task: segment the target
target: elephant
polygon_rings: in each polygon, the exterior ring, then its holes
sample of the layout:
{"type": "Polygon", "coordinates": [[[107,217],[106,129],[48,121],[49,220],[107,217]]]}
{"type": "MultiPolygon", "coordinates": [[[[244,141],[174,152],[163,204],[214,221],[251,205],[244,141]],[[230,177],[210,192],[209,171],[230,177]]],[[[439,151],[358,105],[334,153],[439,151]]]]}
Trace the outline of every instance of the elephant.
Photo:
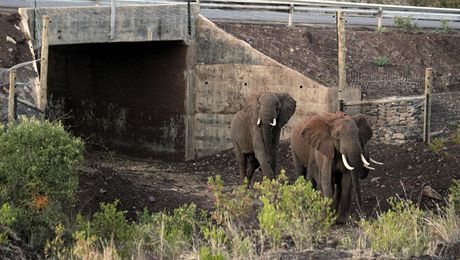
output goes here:
{"type": "Polygon", "coordinates": [[[352,187],[356,196],[358,209],[361,210],[361,192],[358,180],[368,177],[369,170],[375,170],[369,162],[379,165],[383,164],[369,157],[368,142],[372,136],[372,130],[366,118],[362,115],[351,116],[341,112],[334,113],[311,114],[294,126],[291,135],[291,148],[294,164],[295,172],[298,176],[302,175],[312,181],[314,187],[318,189],[324,197],[332,198],[332,207],[337,215],[336,223],[344,223],[350,206],[352,187]]]}
{"type": "Polygon", "coordinates": [[[255,170],[260,167],[262,171],[263,175],[275,178],[277,153],[280,138],[281,128],[286,125],[296,110],[296,102],[288,93],[264,92],[263,93],[253,94],[246,99],[242,110],[238,111],[232,119],[230,129],[233,146],[239,168],[240,179],[243,183],[247,177],[249,186],[255,170]]]}

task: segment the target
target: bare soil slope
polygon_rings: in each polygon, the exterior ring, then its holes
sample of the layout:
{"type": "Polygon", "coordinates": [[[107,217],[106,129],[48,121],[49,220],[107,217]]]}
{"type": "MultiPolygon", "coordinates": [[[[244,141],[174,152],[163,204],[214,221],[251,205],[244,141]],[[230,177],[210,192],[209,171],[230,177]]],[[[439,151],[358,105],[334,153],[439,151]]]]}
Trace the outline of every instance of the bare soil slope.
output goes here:
{"type": "MultiPolygon", "coordinates": [[[[359,27],[347,28],[346,34],[347,56],[347,79],[351,84],[379,79],[383,83],[393,81],[400,84],[385,84],[385,88],[371,91],[369,98],[397,95],[401,96],[423,94],[423,87],[416,89],[404,87],[408,81],[423,80],[425,67],[432,67],[439,79],[447,77],[457,77],[447,82],[435,83],[436,91],[460,91],[460,49],[458,44],[460,40],[460,33],[456,32],[444,33],[432,31],[406,31],[391,29],[385,32],[376,32],[373,28],[359,27]],[[389,61],[384,67],[378,67],[374,62],[379,59],[385,58],[389,61]]],[[[337,50],[336,29],[332,27],[313,27],[301,26],[289,28],[281,25],[266,25],[244,24],[218,23],[219,27],[245,41],[258,50],[285,65],[327,86],[335,87],[337,79],[337,50]]]]}

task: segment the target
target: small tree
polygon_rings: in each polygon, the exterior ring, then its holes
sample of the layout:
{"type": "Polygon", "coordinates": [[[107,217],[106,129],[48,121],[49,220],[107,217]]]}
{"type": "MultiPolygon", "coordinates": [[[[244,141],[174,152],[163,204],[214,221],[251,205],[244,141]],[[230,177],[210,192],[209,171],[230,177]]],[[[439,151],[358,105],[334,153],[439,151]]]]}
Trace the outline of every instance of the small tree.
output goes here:
{"type": "Polygon", "coordinates": [[[0,126],[0,203],[7,202],[14,207],[17,214],[17,220],[12,227],[24,239],[36,249],[42,248],[46,240],[50,238],[54,228],[59,223],[68,223],[68,217],[75,201],[75,193],[78,182],[76,171],[76,166],[83,162],[84,143],[78,138],[73,137],[64,130],[63,126],[59,123],[41,122],[35,119],[24,118],[21,123],[8,125],[8,127],[0,126]]]}

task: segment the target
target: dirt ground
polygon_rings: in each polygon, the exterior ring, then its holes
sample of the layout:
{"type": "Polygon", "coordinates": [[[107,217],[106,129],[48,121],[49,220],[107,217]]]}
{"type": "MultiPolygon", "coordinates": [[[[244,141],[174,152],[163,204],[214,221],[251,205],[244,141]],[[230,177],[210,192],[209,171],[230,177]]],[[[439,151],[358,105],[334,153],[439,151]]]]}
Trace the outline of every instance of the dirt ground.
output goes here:
{"type": "MultiPolygon", "coordinates": [[[[98,210],[99,202],[111,202],[119,198],[121,209],[128,211],[128,217],[136,217],[135,212],[147,207],[151,211],[160,211],[164,209],[172,209],[184,204],[193,202],[202,208],[208,209],[212,207],[211,197],[206,188],[208,177],[220,175],[224,182],[227,191],[239,184],[238,169],[233,152],[229,150],[213,156],[187,162],[169,162],[152,159],[140,159],[102,152],[92,152],[87,157],[86,166],[80,170],[79,209],[86,214],[91,214],[98,210]]],[[[458,169],[460,165],[460,145],[451,144],[437,153],[431,150],[425,143],[412,143],[399,146],[376,144],[371,144],[371,154],[375,159],[386,163],[370,173],[365,180],[361,181],[363,204],[363,211],[370,217],[377,212],[386,210],[388,206],[386,199],[392,196],[399,196],[403,198],[410,198],[416,202],[420,202],[423,207],[433,208],[436,203],[443,203],[420,195],[423,186],[428,185],[445,197],[453,179],[460,179],[460,173],[458,169]]],[[[288,142],[282,142],[279,149],[278,168],[286,170],[290,179],[294,181],[292,159],[288,142]]],[[[258,171],[255,175],[256,181],[262,179],[262,174],[258,171]]],[[[352,211],[356,210],[353,200],[352,211]]]]}

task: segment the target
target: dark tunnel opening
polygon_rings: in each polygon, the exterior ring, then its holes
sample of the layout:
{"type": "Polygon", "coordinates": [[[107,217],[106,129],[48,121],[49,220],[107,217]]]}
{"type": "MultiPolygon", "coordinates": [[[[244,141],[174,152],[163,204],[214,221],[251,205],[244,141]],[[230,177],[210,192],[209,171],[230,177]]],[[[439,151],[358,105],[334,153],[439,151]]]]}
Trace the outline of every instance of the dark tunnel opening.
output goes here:
{"type": "Polygon", "coordinates": [[[181,41],[170,41],[168,42],[113,43],[49,46],[48,87],[49,103],[57,118],[61,118],[69,129],[75,134],[83,137],[93,147],[106,147],[125,154],[147,157],[156,157],[174,159],[184,159],[185,129],[184,121],[185,107],[186,80],[185,75],[187,46],[181,41]]]}

